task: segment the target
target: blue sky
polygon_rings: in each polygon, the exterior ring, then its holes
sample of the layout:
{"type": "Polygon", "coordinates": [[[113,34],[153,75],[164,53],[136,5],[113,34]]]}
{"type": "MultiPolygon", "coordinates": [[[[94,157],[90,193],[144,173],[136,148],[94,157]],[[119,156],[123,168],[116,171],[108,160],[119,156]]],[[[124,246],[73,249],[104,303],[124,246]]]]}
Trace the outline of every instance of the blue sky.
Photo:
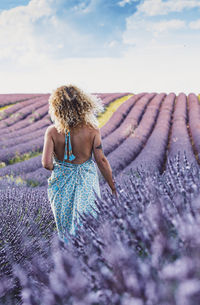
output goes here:
{"type": "Polygon", "coordinates": [[[27,5],[29,2],[29,0],[1,0],[0,3],[0,11],[3,10],[10,9],[20,5],[27,5]]]}
{"type": "Polygon", "coordinates": [[[7,0],[0,0],[0,78],[1,86],[0,93],[29,92],[50,92],[58,86],[68,83],[74,83],[91,92],[117,92],[130,91],[134,93],[145,91],[152,92],[183,92],[188,93],[193,92],[200,93],[198,80],[200,68],[199,54],[200,50],[200,0],[107,0],[19,0],[15,1],[7,0]]]}

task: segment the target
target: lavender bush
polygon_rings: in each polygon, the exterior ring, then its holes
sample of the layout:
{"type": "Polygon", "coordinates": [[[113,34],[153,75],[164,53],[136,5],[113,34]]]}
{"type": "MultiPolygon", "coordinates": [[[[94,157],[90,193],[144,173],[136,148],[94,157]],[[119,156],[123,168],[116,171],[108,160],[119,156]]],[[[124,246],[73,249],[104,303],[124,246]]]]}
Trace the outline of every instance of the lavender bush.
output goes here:
{"type": "Polygon", "coordinates": [[[16,103],[23,102],[23,101],[31,99],[35,97],[39,97],[45,94],[37,93],[39,94],[0,94],[0,107],[16,103]]]}
{"type": "MultiPolygon", "coordinates": [[[[27,160],[10,165],[7,165],[7,166],[0,169],[0,177],[4,177],[6,175],[11,175],[15,176],[24,174],[29,172],[34,171],[39,168],[42,168],[41,157],[41,155],[40,155],[27,160]]],[[[45,170],[48,172],[50,171],[45,170]]]]}
{"type": "MultiPolygon", "coordinates": [[[[159,108],[163,99],[166,95],[161,93],[161,94],[154,96],[153,94],[153,98],[149,103],[150,96],[142,98],[140,103],[134,107],[127,117],[129,116],[126,126],[125,131],[129,125],[129,134],[119,146],[114,150],[108,154],[108,159],[115,174],[119,174],[125,167],[128,167],[126,171],[131,167],[134,161],[137,156],[143,149],[148,138],[152,131],[159,113],[159,108]]],[[[115,141],[113,140],[109,146],[115,141]]],[[[119,141],[117,139],[115,142],[119,141]]]]}
{"type": "Polygon", "coordinates": [[[125,103],[121,104],[119,108],[113,114],[109,120],[101,129],[101,135],[102,139],[103,139],[120,126],[129,112],[138,100],[146,94],[144,93],[139,93],[141,94],[137,94],[127,99],[125,103]]]}
{"type": "MultiPolygon", "coordinates": [[[[190,165],[185,154],[183,164],[178,153],[174,159],[168,159],[167,170],[161,176],[158,172],[144,171],[133,172],[125,177],[117,180],[118,198],[112,196],[105,186],[102,190],[102,199],[96,198],[96,203],[99,211],[97,219],[90,214],[82,216],[82,224],[78,229],[76,237],[67,235],[68,245],[60,242],[55,231],[48,229],[49,216],[50,207],[45,199],[46,197],[45,188],[40,188],[29,196],[29,206],[22,201],[21,209],[26,211],[31,230],[39,226],[29,219],[37,210],[34,203],[33,213],[31,211],[32,201],[37,203],[37,207],[45,210],[42,223],[44,232],[46,225],[49,236],[49,240],[42,238],[40,233],[34,235],[39,247],[29,259],[22,255],[21,260],[17,258],[17,253],[24,253],[23,244],[19,242],[19,248],[13,247],[13,254],[9,256],[10,251],[2,251],[1,255],[12,264],[12,272],[2,278],[0,287],[1,304],[52,305],[72,304],[81,305],[103,305],[107,304],[116,305],[194,305],[198,304],[200,296],[200,275],[199,271],[200,265],[200,213],[200,182],[199,167],[190,165]]],[[[11,231],[17,228],[11,224],[12,217],[15,219],[20,218],[20,214],[13,216],[15,211],[5,209],[4,218],[7,214],[7,228],[4,232],[4,240],[11,231]]],[[[9,194],[14,206],[18,206],[19,200],[22,196],[23,191],[18,192],[10,189],[2,199],[7,200],[9,194]]],[[[19,240],[25,224],[21,220],[19,240]]],[[[14,244],[16,234],[12,234],[14,244]]],[[[4,207],[9,204],[0,202],[4,207]]],[[[31,243],[30,234],[28,239],[31,243]]]]}
{"type": "Polygon", "coordinates": [[[128,93],[110,93],[110,94],[108,93],[102,96],[98,96],[102,99],[103,102],[104,107],[105,106],[117,99],[118,99],[131,93],[126,92],[128,93]]]}
{"type": "Polygon", "coordinates": [[[0,248],[1,257],[0,266],[0,276],[11,273],[11,262],[20,262],[24,263],[25,260],[29,260],[34,254],[35,251],[41,254],[43,250],[39,244],[39,238],[43,236],[45,239],[46,243],[49,243],[49,238],[52,234],[52,232],[55,227],[54,219],[49,207],[49,202],[45,195],[46,191],[38,188],[38,191],[33,190],[24,186],[14,187],[10,184],[8,185],[6,190],[0,189],[1,228],[0,233],[0,241],[1,239],[0,248]],[[26,241],[24,241],[24,236],[26,237],[26,241]]]}
{"type": "MultiPolygon", "coordinates": [[[[160,110],[158,114],[157,120],[154,120],[155,124],[153,129],[141,151],[137,156],[136,153],[140,146],[135,141],[134,134],[128,140],[123,143],[120,152],[120,146],[118,149],[119,153],[126,155],[126,152],[129,158],[126,157],[126,162],[127,166],[124,170],[136,169],[138,167],[143,167],[146,171],[150,167],[154,170],[159,170],[161,173],[165,164],[166,158],[167,147],[170,129],[171,124],[170,126],[174,106],[175,96],[174,92],[166,96],[161,105],[160,110]],[[131,154],[133,159],[134,152],[136,156],[132,161],[130,158],[131,154]]],[[[142,120],[141,124],[138,128],[145,133],[145,129],[142,123],[147,122],[147,118],[144,115],[144,120],[142,120]]],[[[120,160],[115,167],[121,170],[123,169],[120,160]]],[[[117,151],[116,149],[111,157],[111,158],[116,157],[117,151]]],[[[123,175],[123,171],[119,174],[123,175]]],[[[137,136],[137,129],[136,131],[136,138],[137,136]]],[[[119,158],[121,160],[120,155],[119,158]]],[[[141,143],[144,144],[144,142],[141,143]]]]}
{"type": "Polygon", "coordinates": [[[38,109],[40,112],[40,108],[42,108],[44,112],[43,116],[47,113],[48,109],[48,106],[47,101],[45,96],[43,97],[44,96],[37,98],[29,105],[24,107],[15,113],[15,112],[8,117],[0,121],[0,127],[2,130],[2,132],[9,127],[15,124],[23,119],[28,117],[29,121],[29,125],[33,120],[37,120],[37,118],[40,118],[40,113],[37,113],[38,109]]]}
{"type": "Polygon", "coordinates": [[[7,110],[6,108],[1,114],[0,112],[0,120],[2,120],[10,116],[13,116],[14,113],[18,112],[23,109],[22,108],[26,107],[30,105],[33,105],[38,98],[37,96],[33,96],[33,97],[20,102],[19,104],[19,102],[15,103],[11,108],[10,106],[7,110]]]}
{"type": "Polygon", "coordinates": [[[137,102],[135,106],[130,111],[125,118],[121,125],[111,133],[104,139],[104,152],[106,155],[109,154],[117,148],[131,133],[137,126],[139,123],[142,116],[145,111],[147,105],[152,99],[151,104],[157,104],[158,109],[159,107],[159,103],[162,100],[159,94],[155,96],[155,93],[151,93],[144,96],[140,99],[137,102]]]}
{"type": "MultiPolygon", "coordinates": [[[[11,150],[10,148],[14,149],[14,155],[17,149],[16,148],[16,147],[21,144],[26,142],[27,146],[29,141],[34,140],[42,136],[43,138],[44,136],[45,132],[49,124],[49,123],[50,122],[46,120],[46,125],[48,122],[48,125],[47,125],[36,130],[31,131],[30,129],[29,133],[24,134],[24,129],[18,137],[16,136],[6,140],[0,142],[0,146],[1,144],[3,148],[2,153],[3,153],[5,148],[11,150]]],[[[31,151],[31,150],[32,149],[28,150],[31,151]]],[[[1,152],[0,154],[1,156],[1,152]]]]}
{"type": "Polygon", "coordinates": [[[10,138],[11,137],[15,137],[15,134],[20,133],[21,133],[21,136],[25,131],[25,135],[27,132],[27,128],[31,128],[30,129],[34,128],[34,124],[38,122],[40,122],[41,125],[48,123],[49,126],[51,122],[49,115],[47,114],[48,108],[47,110],[47,106],[43,106],[36,111],[26,117],[25,119],[21,120],[14,124],[4,129],[4,133],[2,133],[1,137],[2,141],[8,139],[8,134],[10,138]]]}
{"type": "Polygon", "coordinates": [[[23,139],[27,137],[30,133],[30,135],[34,133],[35,131],[35,133],[45,129],[46,128],[50,125],[50,119],[46,117],[34,123],[27,127],[23,128],[23,133],[22,130],[18,130],[14,132],[9,134],[9,140],[7,135],[4,136],[6,137],[2,137],[2,141],[0,141],[0,144],[2,148],[10,147],[11,146],[15,145],[15,144],[19,139],[19,137],[22,141],[23,143],[23,139]]]}
{"type": "Polygon", "coordinates": [[[188,118],[187,99],[186,95],[184,93],[180,93],[176,99],[175,105],[175,109],[173,115],[172,130],[171,128],[170,140],[168,146],[168,154],[169,158],[173,158],[177,153],[179,150],[180,152],[180,157],[183,163],[183,154],[185,150],[185,152],[187,156],[188,162],[193,163],[197,163],[192,146],[188,130],[188,118]]]}
{"type": "Polygon", "coordinates": [[[188,129],[189,134],[192,139],[192,144],[194,151],[195,155],[199,157],[200,155],[200,106],[198,98],[194,93],[190,93],[187,100],[188,102],[188,108],[189,126],[189,131],[188,129]]]}
{"type": "Polygon", "coordinates": [[[17,154],[22,155],[28,152],[37,152],[35,151],[41,152],[43,147],[44,141],[44,130],[43,130],[38,138],[31,137],[27,142],[23,142],[10,147],[5,148],[0,151],[0,162],[4,162],[7,164],[9,164],[10,159],[14,158],[17,154]]]}

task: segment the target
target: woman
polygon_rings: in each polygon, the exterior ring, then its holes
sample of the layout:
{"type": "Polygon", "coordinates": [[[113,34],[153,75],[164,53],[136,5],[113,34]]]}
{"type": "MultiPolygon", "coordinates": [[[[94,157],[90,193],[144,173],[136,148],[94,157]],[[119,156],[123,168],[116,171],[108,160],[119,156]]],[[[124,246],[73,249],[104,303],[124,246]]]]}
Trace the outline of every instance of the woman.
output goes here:
{"type": "Polygon", "coordinates": [[[103,152],[100,131],[98,127],[98,121],[95,114],[104,110],[101,100],[89,94],[84,93],[81,89],[73,85],[58,87],[51,95],[49,99],[49,113],[54,125],[49,126],[45,133],[42,160],[43,167],[53,172],[48,180],[48,196],[55,219],[59,237],[63,241],[67,242],[65,231],[75,235],[76,227],[76,222],[81,224],[79,214],[84,213],[92,213],[96,218],[95,192],[101,198],[97,169],[95,163],[92,159],[92,152],[99,168],[102,174],[108,183],[112,191],[112,194],[117,195],[115,185],[112,176],[112,171],[108,161],[103,152]]]}

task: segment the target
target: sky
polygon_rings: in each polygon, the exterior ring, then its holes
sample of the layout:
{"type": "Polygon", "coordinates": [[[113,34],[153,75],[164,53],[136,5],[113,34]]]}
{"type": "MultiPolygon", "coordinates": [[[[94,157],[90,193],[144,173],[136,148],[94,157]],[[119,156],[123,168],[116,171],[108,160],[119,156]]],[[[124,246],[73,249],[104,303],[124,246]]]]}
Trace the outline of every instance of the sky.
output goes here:
{"type": "Polygon", "coordinates": [[[129,92],[134,93],[147,92],[168,93],[173,92],[177,95],[182,92],[188,94],[192,92],[199,94],[200,90],[200,0],[63,0],[0,0],[0,93],[50,93],[59,86],[67,84],[75,84],[84,90],[92,93],[115,92],[129,92]]]}

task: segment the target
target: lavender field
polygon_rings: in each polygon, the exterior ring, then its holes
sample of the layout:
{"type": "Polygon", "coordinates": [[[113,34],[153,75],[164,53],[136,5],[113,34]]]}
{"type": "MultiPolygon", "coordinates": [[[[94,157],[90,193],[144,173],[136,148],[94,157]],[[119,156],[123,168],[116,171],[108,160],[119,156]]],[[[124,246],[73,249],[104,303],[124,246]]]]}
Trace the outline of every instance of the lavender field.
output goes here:
{"type": "Polygon", "coordinates": [[[48,112],[48,102],[49,94],[30,94],[0,95],[0,207],[1,211],[0,248],[0,304],[49,305],[108,305],[199,305],[200,298],[200,166],[200,96],[193,93],[185,94],[146,92],[137,93],[126,92],[122,93],[92,93],[102,99],[106,110],[98,116],[104,153],[109,160],[117,186],[118,198],[113,197],[99,170],[98,171],[101,186],[102,198],[96,199],[99,211],[97,219],[88,214],[82,217],[83,225],[79,227],[76,237],[68,236],[69,244],[64,246],[58,239],[53,215],[47,197],[47,180],[51,173],[42,167],[41,160],[45,129],[52,124],[48,112]]]}

